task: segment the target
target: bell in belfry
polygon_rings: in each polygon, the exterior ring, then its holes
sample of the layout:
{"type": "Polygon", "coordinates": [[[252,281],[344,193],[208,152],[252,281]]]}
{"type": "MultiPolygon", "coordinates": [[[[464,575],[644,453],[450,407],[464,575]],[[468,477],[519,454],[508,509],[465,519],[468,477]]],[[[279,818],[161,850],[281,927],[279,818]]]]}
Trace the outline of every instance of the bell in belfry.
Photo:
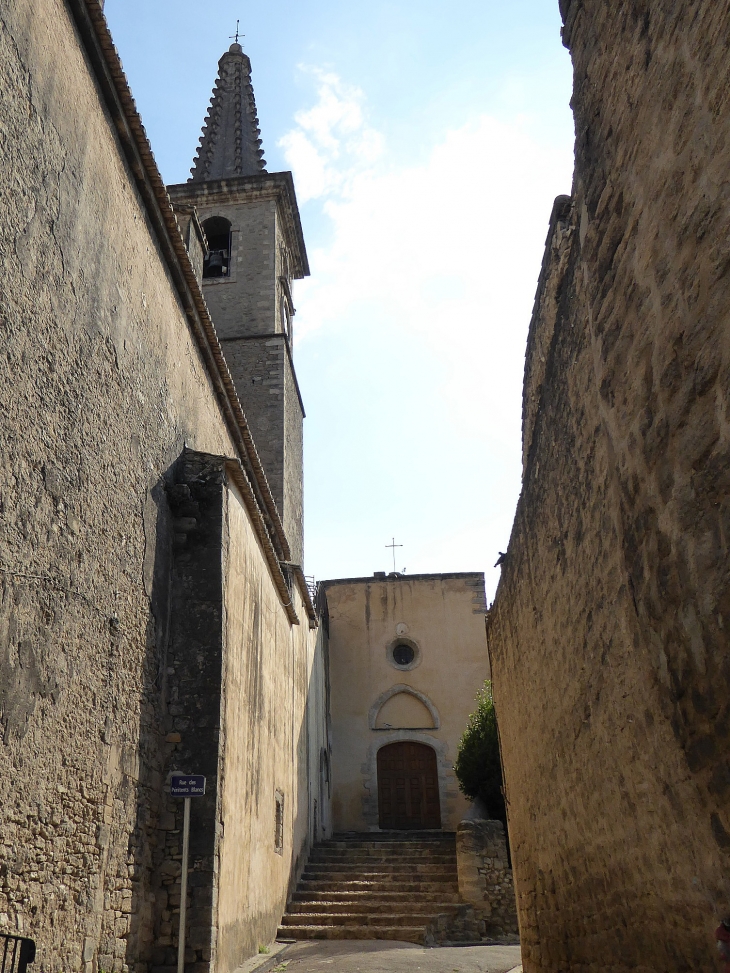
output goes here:
{"type": "Polygon", "coordinates": [[[209,252],[206,262],[206,277],[211,277],[224,276],[227,271],[226,262],[227,252],[223,250],[214,250],[209,252]]]}

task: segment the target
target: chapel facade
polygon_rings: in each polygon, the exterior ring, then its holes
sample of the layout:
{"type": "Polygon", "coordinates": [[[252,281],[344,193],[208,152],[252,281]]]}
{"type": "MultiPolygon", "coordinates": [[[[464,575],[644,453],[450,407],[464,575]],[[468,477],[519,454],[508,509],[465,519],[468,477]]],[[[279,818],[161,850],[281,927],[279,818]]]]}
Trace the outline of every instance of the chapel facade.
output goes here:
{"type": "Polygon", "coordinates": [[[486,604],[483,573],[408,575],[380,572],[369,578],[344,579],[320,582],[320,595],[328,654],[331,692],[332,821],[335,832],[434,830],[455,831],[469,808],[453,774],[453,763],[478,690],[490,675],[485,626],[486,604]]]}

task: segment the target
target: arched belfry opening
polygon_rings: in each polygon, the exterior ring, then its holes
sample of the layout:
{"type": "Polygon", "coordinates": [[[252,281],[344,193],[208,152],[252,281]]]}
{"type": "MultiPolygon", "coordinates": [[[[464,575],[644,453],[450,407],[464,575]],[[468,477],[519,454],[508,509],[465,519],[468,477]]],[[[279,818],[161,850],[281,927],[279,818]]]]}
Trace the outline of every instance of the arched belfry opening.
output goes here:
{"type": "Polygon", "coordinates": [[[224,277],[230,276],[231,256],[231,224],[229,220],[219,216],[214,216],[205,220],[202,225],[208,242],[208,251],[205,257],[203,275],[205,279],[224,277]]]}
{"type": "Polygon", "coordinates": [[[379,827],[385,830],[429,830],[441,828],[441,815],[437,760],[435,750],[426,744],[410,741],[400,741],[381,747],[377,755],[377,771],[379,827]]]}

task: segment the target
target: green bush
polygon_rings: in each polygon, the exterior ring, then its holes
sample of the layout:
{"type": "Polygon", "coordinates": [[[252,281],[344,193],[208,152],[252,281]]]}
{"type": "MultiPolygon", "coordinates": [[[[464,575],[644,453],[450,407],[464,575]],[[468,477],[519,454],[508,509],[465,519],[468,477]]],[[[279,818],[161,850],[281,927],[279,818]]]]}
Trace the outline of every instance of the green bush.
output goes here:
{"type": "Polygon", "coordinates": [[[477,708],[470,716],[466,729],[460,741],[454,768],[461,791],[472,800],[479,799],[485,806],[491,818],[506,823],[506,812],[502,787],[503,782],[496,715],[493,698],[491,681],[487,680],[483,688],[476,696],[477,708]]]}

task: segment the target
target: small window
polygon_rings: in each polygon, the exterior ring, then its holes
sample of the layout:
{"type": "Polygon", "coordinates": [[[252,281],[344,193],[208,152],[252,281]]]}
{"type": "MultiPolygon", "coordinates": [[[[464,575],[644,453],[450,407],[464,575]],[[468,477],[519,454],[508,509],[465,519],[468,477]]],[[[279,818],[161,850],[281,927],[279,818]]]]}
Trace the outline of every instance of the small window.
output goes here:
{"type": "Polygon", "coordinates": [[[284,831],[284,795],[281,791],[277,790],[275,794],[275,852],[280,855],[283,855],[284,831]]]}
{"type": "Polygon", "coordinates": [[[387,648],[386,652],[389,663],[396,668],[402,670],[408,670],[416,668],[420,664],[421,658],[421,652],[419,646],[411,638],[401,637],[394,640],[387,648]]]}
{"type": "Polygon", "coordinates": [[[221,217],[212,217],[204,221],[203,226],[208,243],[208,251],[205,257],[203,275],[204,279],[210,279],[230,276],[231,244],[231,225],[229,221],[221,217]]]}
{"type": "Polygon", "coordinates": [[[411,645],[404,643],[398,643],[393,650],[393,661],[397,666],[406,667],[412,664],[415,657],[415,650],[411,645]]]}

